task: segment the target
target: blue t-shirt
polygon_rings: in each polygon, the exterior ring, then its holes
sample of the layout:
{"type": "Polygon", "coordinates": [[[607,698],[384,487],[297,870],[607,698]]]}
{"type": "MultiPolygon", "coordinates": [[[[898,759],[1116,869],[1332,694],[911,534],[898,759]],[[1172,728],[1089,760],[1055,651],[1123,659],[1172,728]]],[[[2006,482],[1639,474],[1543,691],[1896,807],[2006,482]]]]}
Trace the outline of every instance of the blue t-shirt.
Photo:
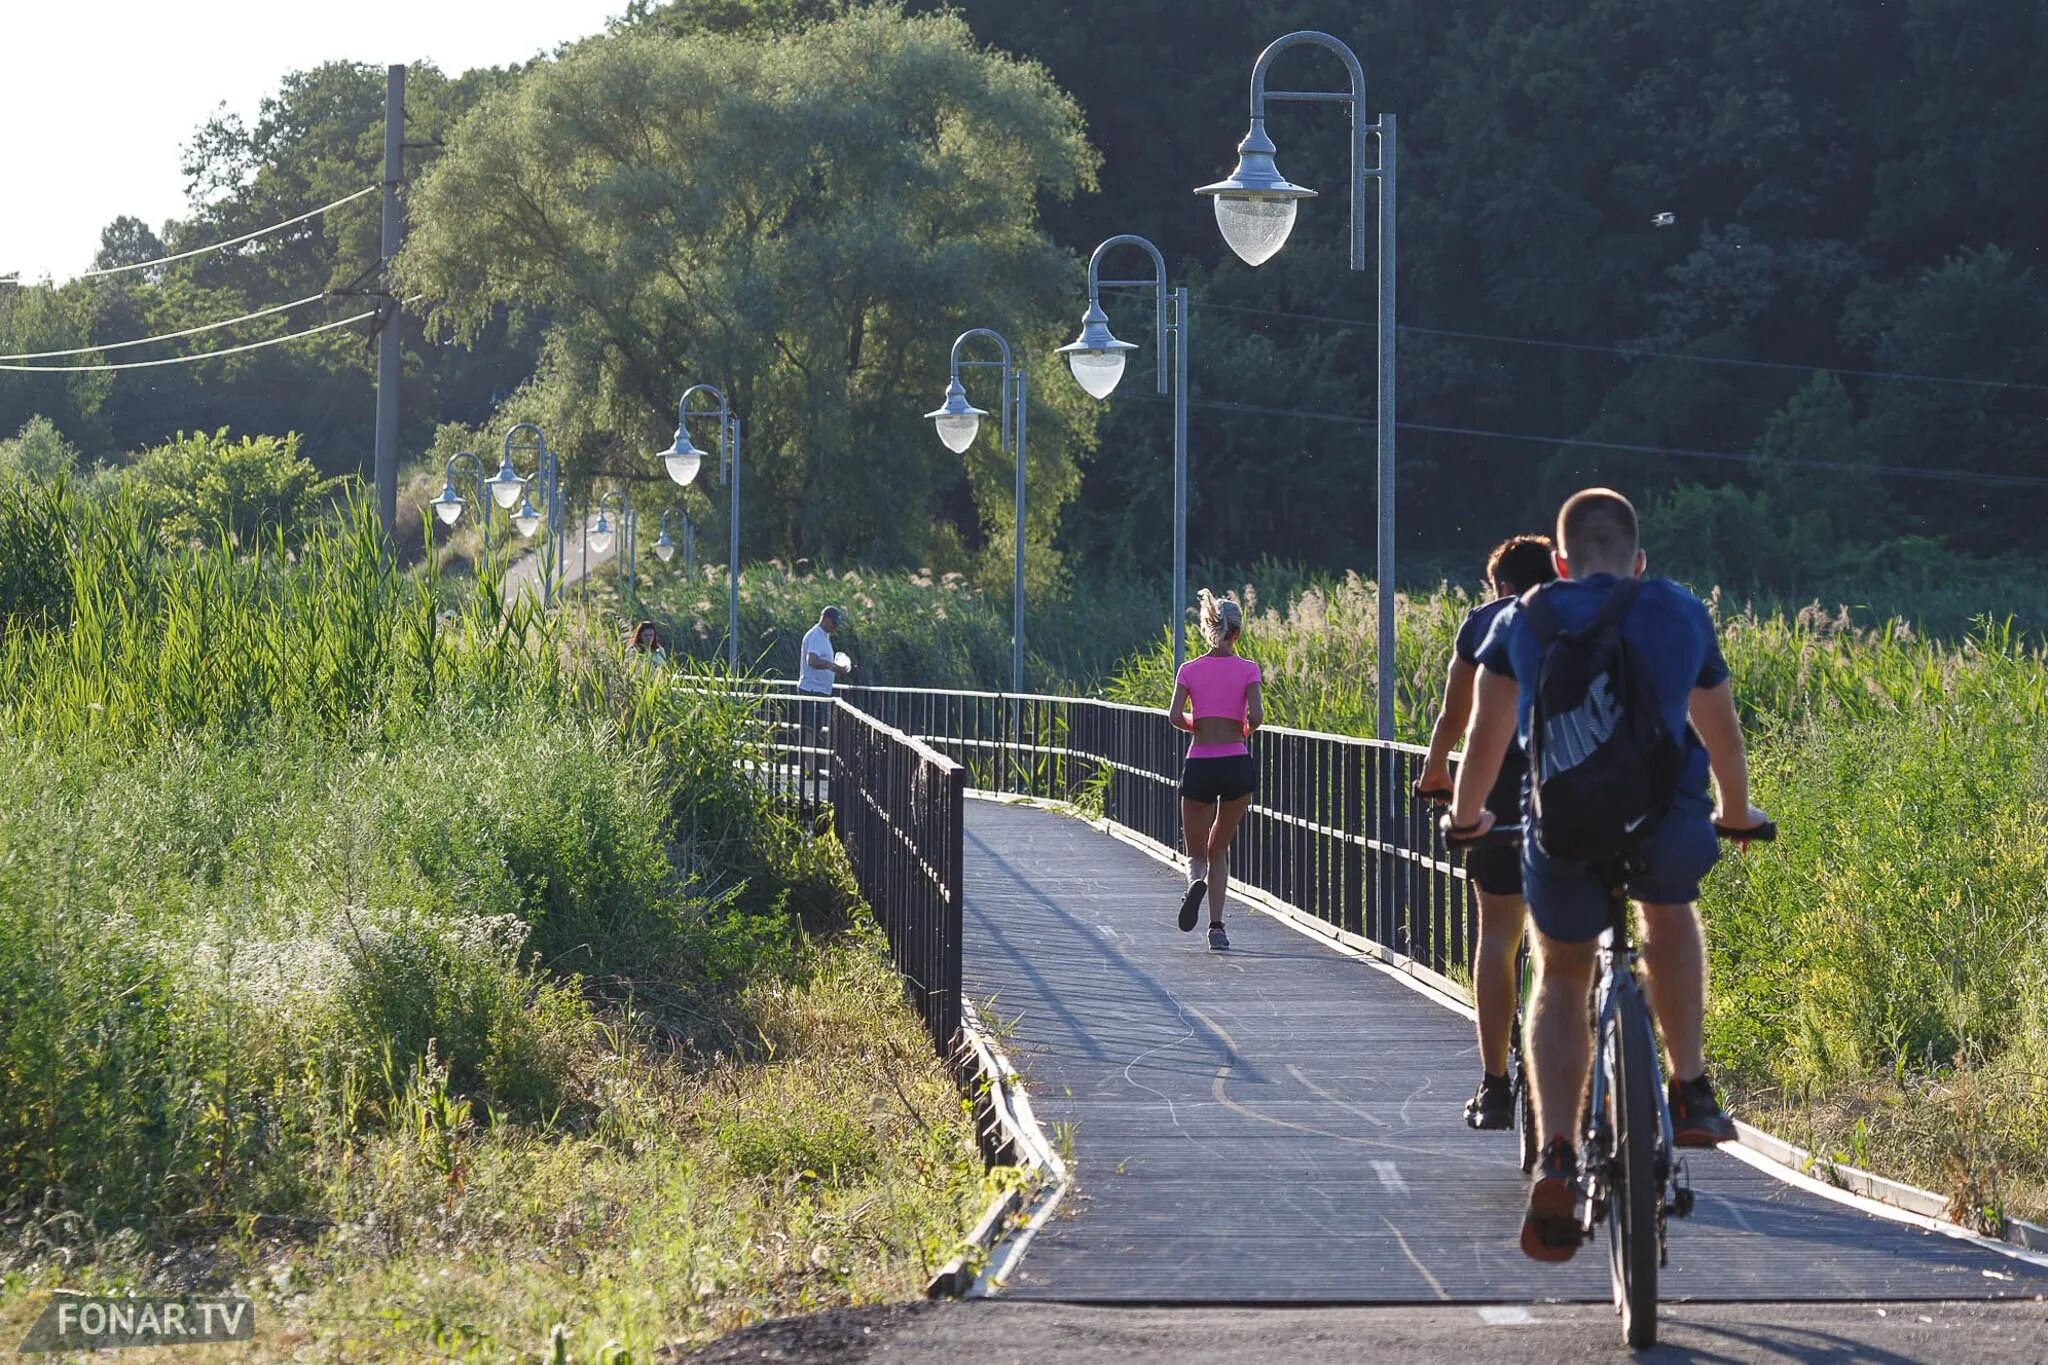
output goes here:
{"type": "MultiPolygon", "coordinates": [[[[1709,613],[1699,598],[1667,579],[1647,579],[1622,625],[1623,636],[1646,671],[1667,731],[1682,738],[1686,754],[1680,790],[1705,792],[1709,767],[1705,749],[1689,725],[1689,702],[1694,689],[1716,687],[1730,677],[1709,613]]],[[[1497,615],[1478,653],[1478,664],[1492,672],[1518,681],[1518,738],[1526,749],[1533,706],[1533,689],[1541,658],[1539,646],[1518,601],[1497,615]]],[[[1557,580],[1540,588],[1565,629],[1578,629],[1590,624],[1619,580],[1602,573],[1582,580],[1557,580]]]]}
{"type": "Polygon", "coordinates": [[[1469,612],[1460,627],[1455,639],[1454,650],[1456,657],[1476,667],[1479,663],[1479,653],[1496,618],[1506,609],[1515,604],[1516,598],[1502,597],[1478,605],[1469,612]]]}

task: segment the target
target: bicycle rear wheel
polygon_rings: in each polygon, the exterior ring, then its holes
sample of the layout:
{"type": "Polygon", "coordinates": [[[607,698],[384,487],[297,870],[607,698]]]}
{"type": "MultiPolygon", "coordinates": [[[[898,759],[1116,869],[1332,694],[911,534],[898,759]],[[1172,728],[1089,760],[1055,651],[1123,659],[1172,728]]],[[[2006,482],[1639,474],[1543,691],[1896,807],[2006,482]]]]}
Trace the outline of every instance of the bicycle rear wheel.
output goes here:
{"type": "Polygon", "coordinates": [[[1632,1349],[1655,1344],[1659,1253],[1657,1225],[1661,1191],[1654,1167],[1658,1125],[1654,1094],[1655,1074],[1652,1028],[1646,1005],[1632,979],[1619,988],[1611,1032],[1602,1041],[1602,1058],[1609,1063],[1608,1117],[1614,1136],[1614,1166],[1607,1205],[1611,1276],[1625,1339],[1632,1349]]]}
{"type": "Polygon", "coordinates": [[[1513,1088],[1515,1092],[1515,1122],[1518,1130],[1520,1151],[1520,1169],[1525,1175],[1534,1171],[1540,1155],[1541,1142],[1537,1131],[1533,1103],[1533,1092],[1525,1057],[1518,1046],[1510,1057],[1513,1088]]]}

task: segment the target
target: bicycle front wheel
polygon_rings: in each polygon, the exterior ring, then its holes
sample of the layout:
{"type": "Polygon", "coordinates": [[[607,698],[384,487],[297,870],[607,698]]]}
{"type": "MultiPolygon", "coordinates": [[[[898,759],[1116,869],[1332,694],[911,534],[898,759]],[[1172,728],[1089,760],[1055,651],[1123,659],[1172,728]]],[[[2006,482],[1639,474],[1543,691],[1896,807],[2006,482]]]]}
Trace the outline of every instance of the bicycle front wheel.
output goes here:
{"type": "Polygon", "coordinates": [[[1662,1190],[1654,1168],[1658,1126],[1653,1088],[1656,1083],[1652,1027],[1645,1002],[1631,981],[1619,991],[1610,1031],[1602,1041],[1602,1059],[1609,1072],[1607,1116],[1614,1138],[1614,1165],[1607,1207],[1611,1273],[1616,1304],[1628,1345],[1639,1350],[1655,1343],[1659,1254],[1657,1222],[1662,1190]]]}

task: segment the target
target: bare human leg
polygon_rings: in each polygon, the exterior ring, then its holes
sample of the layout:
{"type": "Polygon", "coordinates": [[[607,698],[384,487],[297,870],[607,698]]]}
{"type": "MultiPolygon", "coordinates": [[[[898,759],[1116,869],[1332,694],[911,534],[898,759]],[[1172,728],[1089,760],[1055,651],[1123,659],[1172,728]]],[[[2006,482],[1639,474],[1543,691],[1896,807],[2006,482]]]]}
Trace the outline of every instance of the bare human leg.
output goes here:
{"type": "Polygon", "coordinates": [[[1189,858],[1189,876],[1191,881],[1206,877],[1209,862],[1208,850],[1211,828],[1216,818],[1217,806],[1212,803],[1199,802],[1183,797],[1181,802],[1183,817],[1185,849],[1189,858]]]}
{"type": "Polygon", "coordinates": [[[1589,1072],[1591,1041],[1587,1010],[1596,957],[1595,941],[1568,943],[1549,938],[1537,931],[1536,972],[1527,1041],[1538,1130],[1545,1146],[1561,1137],[1569,1146],[1589,1072]]]}
{"type": "Polygon", "coordinates": [[[1526,905],[1520,896],[1478,890],[1478,936],[1473,970],[1478,1038],[1484,1071],[1492,1077],[1506,1074],[1510,1032],[1515,1008],[1515,963],[1524,928],[1526,905]]]}
{"type": "Polygon", "coordinates": [[[1231,841],[1251,802],[1252,796],[1248,795],[1220,803],[1208,839],[1207,854],[1210,873],[1208,885],[1209,919],[1212,925],[1221,924],[1229,876],[1228,852],[1231,841]]]}
{"type": "Polygon", "coordinates": [[[1706,964],[1702,931],[1695,904],[1641,906],[1641,953],[1647,972],[1648,996],[1669,1056],[1672,1076],[1681,1081],[1693,1081],[1705,1073],[1702,1037],[1706,982],[1706,964]]]}

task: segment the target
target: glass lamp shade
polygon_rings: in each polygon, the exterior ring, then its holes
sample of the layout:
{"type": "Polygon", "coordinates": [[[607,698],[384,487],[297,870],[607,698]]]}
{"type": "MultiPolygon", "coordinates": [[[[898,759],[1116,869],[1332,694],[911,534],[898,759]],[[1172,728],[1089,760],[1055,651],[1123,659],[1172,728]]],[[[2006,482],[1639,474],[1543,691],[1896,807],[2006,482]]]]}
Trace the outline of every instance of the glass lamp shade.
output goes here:
{"type": "Polygon", "coordinates": [[[443,525],[452,526],[459,520],[464,507],[464,501],[450,482],[445,486],[440,496],[431,502],[437,517],[443,525]]]}
{"type": "Polygon", "coordinates": [[[686,486],[694,480],[702,466],[702,452],[693,448],[685,452],[670,453],[663,458],[670,477],[678,486],[686,486]]]}
{"type": "Polygon", "coordinates": [[[541,521],[541,516],[528,499],[512,517],[513,524],[521,536],[530,539],[535,533],[541,521]]]}
{"type": "Polygon", "coordinates": [[[1120,381],[1126,367],[1126,354],[1122,351],[1074,351],[1067,354],[1070,368],[1076,380],[1085,391],[1097,399],[1107,398],[1120,381]]]}
{"type": "Polygon", "coordinates": [[[980,414],[971,413],[943,413],[933,418],[938,436],[948,449],[956,453],[963,453],[971,446],[977,436],[980,424],[980,414]]]}
{"type": "Polygon", "coordinates": [[[670,478],[679,486],[688,486],[697,476],[703,463],[703,452],[695,447],[686,430],[679,425],[670,448],[660,453],[658,457],[663,460],[670,478]]]}
{"type": "Polygon", "coordinates": [[[1215,217],[1226,244],[1247,264],[1257,267],[1274,256],[1284,245],[1296,220],[1299,199],[1292,197],[1218,194],[1213,196],[1215,217]]]}
{"type": "Polygon", "coordinates": [[[486,486],[498,508],[509,511],[519,504],[525,491],[526,479],[518,474],[507,461],[495,476],[486,481],[486,486]]]}
{"type": "Polygon", "coordinates": [[[653,547],[655,555],[664,562],[672,561],[676,552],[676,548],[668,533],[664,530],[653,547]]]}
{"type": "Polygon", "coordinates": [[[591,553],[601,556],[610,552],[615,539],[615,533],[604,512],[601,510],[596,522],[587,535],[587,543],[591,553]]]}

